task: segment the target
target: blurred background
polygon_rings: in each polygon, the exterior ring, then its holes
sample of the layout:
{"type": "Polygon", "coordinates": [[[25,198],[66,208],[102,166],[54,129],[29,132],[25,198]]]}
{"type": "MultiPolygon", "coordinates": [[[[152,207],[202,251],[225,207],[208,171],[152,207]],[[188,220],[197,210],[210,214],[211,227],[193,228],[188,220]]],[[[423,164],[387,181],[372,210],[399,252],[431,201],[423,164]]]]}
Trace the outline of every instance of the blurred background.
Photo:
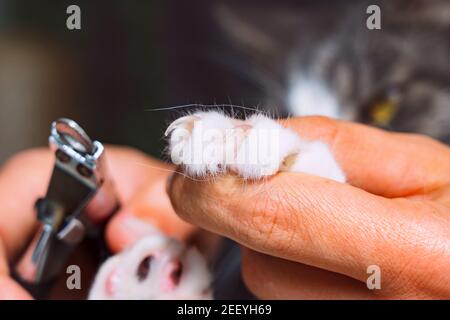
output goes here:
{"type": "MultiPolygon", "coordinates": [[[[174,50],[170,34],[174,31],[182,41],[190,36],[181,24],[177,24],[177,8],[184,1],[34,1],[0,0],[0,164],[16,152],[30,147],[47,145],[50,122],[59,117],[68,117],[77,121],[94,138],[106,143],[127,144],[160,157],[163,146],[163,130],[167,123],[167,112],[146,112],[145,109],[162,107],[193,102],[210,102],[195,92],[188,96],[176,90],[177,82],[173,80],[179,72],[183,72],[184,64],[177,63],[178,57],[187,53],[178,46],[174,50]],[[81,30],[68,30],[66,26],[66,7],[76,3],[81,9],[81,30]]],[[[198,69],[196,73],[206,72],[198,69]]]]}
{"type": "MultiPolygon", "coordinates": [[[[342,21],[342,16],[337,15],[341,3],[355,3],[347,0],[331,1],[288,1],[251,0],[207,1],[198,0],[106,1],[102,0],[50,1],[0,0],[0,165],[14,153],[27,148],[46,145],[51,121],[59,117],[68,117],[78,121],[91,137],[106,143],[124,144],[138,148],[160,158],[164,145],[163,133],[167,123],[177,117],[176,113],[165,111],[150,112],[145,109],[161,108],[192,103],[216,104],[229,103],[252,106],[263,103],[268,110],[281,101],[263,100],[261,93],[261,84],[265,79],[265,73],[249,75],[246,67],[239,64],[243,60],[235,59],[239,46],[231,46],[218,22],[225,21],[233,28],[227,31],[244,44],[238,50],[246,52],[245,44],[252,45],[252,40],[270,53],[270,40],[264,38],[264,33],[252,32],[243,21],[260,20],[260,30],[271,28],[273,39],[296,35],[291,30],[305,30],[294,12],[303,6],[319,6],[317,16],[309,15],[312,19],[334,28],[330,21],[342,21]],[[67,6],[75,4],[81,8],[81,30],[68,30],[66,26],[67,6]],[[231,4],[236,14],[245,13],[244,20],[227,19],[227,12],[218,7],[221,2],[231,4]]],[[[449,5],[438,11],[439,23],[449,31],[449,5]]],[[[448,88],[448,55],[444,53],[440,68],[444,85],[448,88]]],[[[268,63],[253,56],[250,61],[277,67],[284,59],[274,55],[268,63]]],[[[361,30],[365,30],[365,12],[363,7],[356,21],[361,30]]],[[[448,37],[438,41],[440,46],[449,48],[448,37]]],[[[442,114],[450,110],[450,105],[441,103],[442,114]]],[[[421,59],[433,46],[428,46],[421,54],[421,59]]],[[[439,121],[447,121],[446,117],[438,116],[439,121]]],[[[427,12],[416,8],[414,12],[427,12]]]]}
{"type": "Polygon", "coordinates": [[[212,44],[213,50],[207,48],[206,39],[214,39],[214,27],[208,26],[209,10],[204,1],[106,1],[47,1],[0,0],[0,165],[14,153],[27,148],[46,145],[51,121],[59,117],[69,117],[78,122],[92,138],[108,143],[123,144],[135,147],[155,156],[161,156],[164,145],[163,133],[167,123],[175,117],[168,112],[150,112],[145,109],[168,107],[187,103],[244,102],[245,95],[238,94],[243,90],[233,90],[239,86],[218,72],[214,62],[208,60],[217,48],[212,44]],[[66,26],[66,7],[76,3],[81,9],[81,30],[68,30],[66,26]]]}
{"type": "Polygon", "coordinates": [[[77,120],[90,136],[103,142],[127,144],[152,152],[157,152],[161,140],[148,138],[160,136],[163,124],[157,114],[146,113],[144,109],[164,104],[164,85],[166,76],[161,60],[164,48],[161,37],[162,23],[162,9],[159,1],[16,1],[0,0],[0,162],[17,151],[30,147],[46,145],[51,121],[62,116],[77,120]],[[81,7],[81,30],[68,30],[66,26],[66,9],[72,3],[81,7]]]}

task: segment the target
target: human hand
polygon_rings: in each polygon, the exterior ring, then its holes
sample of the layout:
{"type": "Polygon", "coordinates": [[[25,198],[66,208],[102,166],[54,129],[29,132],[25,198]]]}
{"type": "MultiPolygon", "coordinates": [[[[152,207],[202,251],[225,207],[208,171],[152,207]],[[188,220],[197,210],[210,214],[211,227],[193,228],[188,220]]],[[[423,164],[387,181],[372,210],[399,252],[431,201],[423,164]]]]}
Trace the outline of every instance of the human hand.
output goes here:
{"type": "Polygon", "coordinates": [[[329,145],[347,177],[348,185],[300,173],[281,173],[262,181],[250,182],[228,175],[201,182],[174,175],[168,189],[174,209],[185,220],[216,233],[232,238],[243,245],[243,276],[249,288],[260,298],[300,299],[341,298],[360,299],[383,298],[450,298],[450,148],[431,139],[419,135],[391,133],[357,124],[347,123],[319,117],[289,119],[282,123],[299,133],[304,139],[321,140],[329,145]],[[377,265],[381,271],[381,289],[369,290],[366,285],[367,267],[377,265]]]}
{"type": "MultiPolygon", "coordinates": [[[[184,222],[175,215],[165,190],[167,177],[172,170],[171,166],[149,157],[140,152],[128,148],[108,146],[106,151],[110,172],[115,184],[122,206],[119,212],[113,218],[107,228],[106,237],[112,251],[116,252],[141,237],[153,232],[153,228],[148,223],[157,227],[167,234],[180,240],[185,240],[194,231],[194,227],[184,222]]],[[[31,297],[28,293],[9,277],[9,262],[14,261],[26,244],[36,225],[34,203],[37,198],[44,196],[53,166],[53,157],[50,151],[46,149],[37,149],[20,153],[8,161],[0,170],[0,248],[0,299],[26,299],[31,297]]]]}

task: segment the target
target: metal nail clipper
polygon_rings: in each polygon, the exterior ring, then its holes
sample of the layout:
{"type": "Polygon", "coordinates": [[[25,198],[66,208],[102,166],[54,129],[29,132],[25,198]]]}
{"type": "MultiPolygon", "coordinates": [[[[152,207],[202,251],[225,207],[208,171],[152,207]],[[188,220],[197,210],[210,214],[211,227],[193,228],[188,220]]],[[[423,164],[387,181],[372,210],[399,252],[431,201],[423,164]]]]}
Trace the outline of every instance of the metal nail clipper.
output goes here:
{"type": "Polygon", "coordinates": [[[64,273],[68,260],[76,247],[85,239],[94,239],[100,244],[96,248],[98,255],[105,255],[106,249],[103,239],[104,226],[119,206],[113,183],[108,174],[105,161],[105,148],[99,141],[92,141],[82,128],[75,122],[69,119],[62,118],[52,122],[49,140],[49,145],[55,156],[55,161],[53,170],[45,197],[37,200],[35,207],[39,224],[37,232],[14,269],[13,276],[38,299],[46,296],[59,276],[64,273]]]}

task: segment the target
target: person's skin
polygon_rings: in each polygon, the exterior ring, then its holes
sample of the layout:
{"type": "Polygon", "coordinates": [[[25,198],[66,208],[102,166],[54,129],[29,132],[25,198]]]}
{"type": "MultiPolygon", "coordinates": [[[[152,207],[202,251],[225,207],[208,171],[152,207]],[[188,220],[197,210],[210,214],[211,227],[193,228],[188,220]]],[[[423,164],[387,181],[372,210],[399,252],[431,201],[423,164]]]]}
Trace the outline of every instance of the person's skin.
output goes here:
{"type": "Polygon", "coordinates": [[[331,299],[344,298],[450,298],[450,148],[427,137],[410,134],[391,133],[357,124],[337,121],[319,117],[284,120],[285,125],[295,130],[304,138],[326,141],[347,176],[348,185],[317,177],[299,173],[280,173],[261,181],[249,182],[232,175],[216,178],[206,182],[193,181],[180,175],[174,175],[169,186],[169,193],[176,212],[185,220],[208,230],[234,239],[248,249],[243,249],[243,275],[248,287],[260,298],[304,299],[325,298],[331,299]],[[368,278],[367,267],[375,264],[381,269],[381,290],[368,290],[366,283],[368,278]]]}
{"type": "MultiPolygon", "coordinates": [[[[206,182],[195,182],[179,175],[173,175],[168,189],[173,205],[183,219],[210,230],[232,238],[251,249],[243,249],[243,274],[248,287],[260,298],[382,298],[450,298],[450,149],[430,139],[414,135],[392,134],[359,125],[313,117],[284,121],[304,137],[328,142],[348,177],[348,185],[298,173],[282,173],[259,182],[243,182],[232,175],[222,177],[206,182]],[[382,273],[382,290],[370,292],[365,285],[367,265],[379,265],[382,273]]],[[[123,207],[107,228],[107,240],[113,251],[118,251],[148,232],[145,221],[155,224],[168,234],[182,240],[187,238],[196,230],[193,226],[182,221],[176,216],[165,191],[167,177],[173,168],[133,150],[108,146],[108,159],[123,207]]],[[[0,298],[26,298],[30,296],[8,276],[8,261],[12,261],[24,245],[35,224],[33,204],[37,197],[44,195],[50,174],[53,160],[50,151],[38,149],[16,155],[0,169],[0,298]]]]}
{"type": "MultiPolygon", "coordinates": [[[[170,201],[166,193],[166,180],[174,167],[147,156],[140,152],[129,148],[107,146],[107,157],[111,176],[115,182],[118,195],[122,204],[121,209],[107,227],[107,237],[108,243],[113,252],[119,251],[139,238],[153,232],[153,228],[147,223],[155,225],[167,234],[180,240],[185,240],[193,234],[195,228],[178,218],[173,211],[170,201]]],[[[47,148],[25,151],[14,156],[0,168],[0,246],[0,299],[24,299],[31,298],[29,294],[9,277],[9,264],[15,260],[33,232],[36,223],[35,218],[34,203],[38,197],[44,197],[53,166],[54,158],[47,148]]]]}

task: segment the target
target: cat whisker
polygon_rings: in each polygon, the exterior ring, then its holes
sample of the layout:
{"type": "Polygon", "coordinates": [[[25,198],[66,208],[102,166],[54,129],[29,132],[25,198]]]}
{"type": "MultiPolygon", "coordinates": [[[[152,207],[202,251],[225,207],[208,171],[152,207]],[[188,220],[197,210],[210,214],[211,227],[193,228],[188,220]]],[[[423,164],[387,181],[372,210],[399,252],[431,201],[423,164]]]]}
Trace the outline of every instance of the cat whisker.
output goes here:
{"type": "Polygon", "coordinates": [[[254,111],[258,113],[265,113],[265,111],[263,111],[257,108],[247,107],[238,105],[230,104],[206,104],[192,103],[194,104],[189,104],[173,106],[169,107],[159,108],[148,109],[144,109],[144,111],[154,112],[155,111],[167,111],[179,109],[196,107],[205,108],[225,108],[225,107],[233,109],[236,108],[245,110],[254,111]]]}
{"type": "MultiPolygon", "coordinates": [[[[204,179],[199,179],[191,176],[179,171],[164,168],[157,166],[153,166],[145,163],[133,161],[132,163],[140,166],[144,166],[149,168],[156,169],[162,171],[178,174],[190,180],[197,182],[206,182],[211,181],[215,182],[217,177],[216,175],[211,175],[204,179]]],[[[238,179],[243,181],[247,180],[241,177],[235,177],[238,179]]]]}
{"type": "Polygon", "coordinates": [[[178,174],[184,177],[197,182],[201,182],[208,181],[208,179],[197,179],[190,176],[179,171],[163,168],[158,166],[154,166],[144,163],[133,161],[132,163],[136,165],[147,167],[152,169],[156,169],[162,171],[178,174]]]}

